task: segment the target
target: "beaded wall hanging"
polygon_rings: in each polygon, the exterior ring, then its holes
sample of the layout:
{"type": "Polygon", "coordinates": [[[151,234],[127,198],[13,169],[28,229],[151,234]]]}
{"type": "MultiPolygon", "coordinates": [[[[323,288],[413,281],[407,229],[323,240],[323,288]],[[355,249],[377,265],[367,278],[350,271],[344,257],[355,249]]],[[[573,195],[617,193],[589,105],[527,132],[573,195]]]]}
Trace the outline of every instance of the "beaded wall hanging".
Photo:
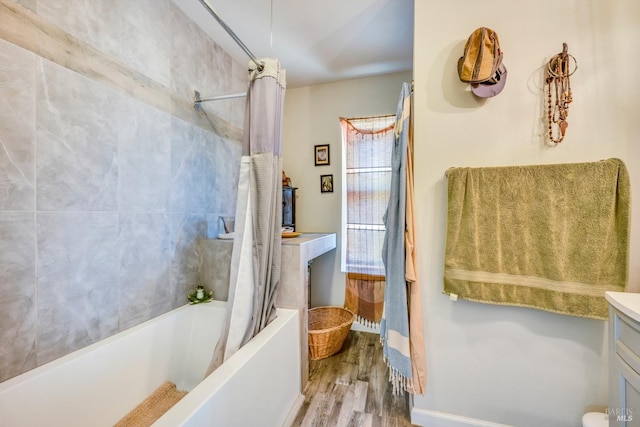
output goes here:
{"type": "Polygon", "coordinates": [[[577,69],[577,61],[572,55],[568,54],[568,47],[566,43],[563,43],[563,51],[550,59],[546,68],[546,83],[548,87],[547,97],[548,105],[548,130],[550,142],[557,144],[563,142],[568,124],[567,119],[569,111],[569,104],[573,101],[570,80],[570,76],[574,74],[577,69]],[[573,60],[573,68],[571,71],[570,60],[573,60]]]}

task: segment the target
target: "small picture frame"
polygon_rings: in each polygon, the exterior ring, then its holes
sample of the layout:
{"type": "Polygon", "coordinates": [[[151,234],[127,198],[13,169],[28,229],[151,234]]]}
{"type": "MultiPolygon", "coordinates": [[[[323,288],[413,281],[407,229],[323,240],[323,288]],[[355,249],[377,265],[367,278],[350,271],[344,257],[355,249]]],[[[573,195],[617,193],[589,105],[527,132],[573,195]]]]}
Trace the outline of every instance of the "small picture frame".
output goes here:
{"type": "Polygon", "coordinates": [[[315,166],[330,165],[330,158],[329,143],[324,145],[314,145],[315,151],[315,166]]]}
{"type": "Polygon", "coordinates": [[[322,175],[320,176],[321,188],[321,193],[326,193],[333,192],[333,176],[334,175],[331,174],[327,175],[322,175]]]}

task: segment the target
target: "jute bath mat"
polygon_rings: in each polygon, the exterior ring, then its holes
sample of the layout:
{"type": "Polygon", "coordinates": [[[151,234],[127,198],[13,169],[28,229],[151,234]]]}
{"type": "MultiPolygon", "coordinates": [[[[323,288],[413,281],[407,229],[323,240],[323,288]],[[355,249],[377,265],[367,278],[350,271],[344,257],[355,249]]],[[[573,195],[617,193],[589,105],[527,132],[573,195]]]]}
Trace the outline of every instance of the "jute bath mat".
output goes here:
{"type": "Polygon", "coordinates": [[[173,383],[166,381],[149,396],[117,423],[113,427],[145,427],[150,426],[181,399],[188,393],[185,391],[178,391],[173,383]]]}

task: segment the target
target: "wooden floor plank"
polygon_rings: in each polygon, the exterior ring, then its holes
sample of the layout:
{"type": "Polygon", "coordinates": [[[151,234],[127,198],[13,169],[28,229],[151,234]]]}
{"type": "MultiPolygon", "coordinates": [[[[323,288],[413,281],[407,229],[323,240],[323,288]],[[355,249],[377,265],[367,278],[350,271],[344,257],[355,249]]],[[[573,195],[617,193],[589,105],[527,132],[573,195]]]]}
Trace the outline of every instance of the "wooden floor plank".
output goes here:
{"type": "Polygon", "coordinates": [[[346,427],[372,427],[372,414],[365,413],[361,412],[353,412],[351,417],[346,427]]]}
{"type": "Polygon", "coordinates": [[[380,346],[378,334],[368,333],[366,334],[361,334],[365,336],[362,347],[360,349],[358,363],[359,367],[358,372],[358,379],[364,381],[370,381],[371,367],[375,366],[376,346],[380,346]]]}
{"type": "Polygon", "coordinates": [[[349,398],[349,394],[348,390],[352,387],[350,385],[340,384],[335,384],[331,392],[334,398],[334,402],[332,410],[328,417],[327,425],[333,426],[337,425],[340,419],[341,414],[348,411],[351,401],[349,398]],[[345,396],[347,399],[345,402],[345,396]]]}
{"type": "Polygon", "coordinates": [[[291,426],[314,427],[411,427],[409,412],[408,395],[394,396],[388,380],[388,370],[382,356],[382,347],[377,334],[357,331],[350,331],[341,351],[328,358],[309,362],[309,381],[304,391],[305,399],[291,426]]]}
{"type": "Polygon", "coordinates": [[[344,426],[348,424],[350,418],[353,411],[354,403],[355,385],[349,385],[345,387],[345,391],[339,413],[336,420],[332,419],[329,421],[333,423],[329,425],[344,426]]]}
{"type": "Polygon", "coordinates": [[[354,396],[354,403],[353,410],[360,412],[365,412],[366,406],[369,387],[370,383],[362,381],[357,381],[355,385],[354,396]]]}

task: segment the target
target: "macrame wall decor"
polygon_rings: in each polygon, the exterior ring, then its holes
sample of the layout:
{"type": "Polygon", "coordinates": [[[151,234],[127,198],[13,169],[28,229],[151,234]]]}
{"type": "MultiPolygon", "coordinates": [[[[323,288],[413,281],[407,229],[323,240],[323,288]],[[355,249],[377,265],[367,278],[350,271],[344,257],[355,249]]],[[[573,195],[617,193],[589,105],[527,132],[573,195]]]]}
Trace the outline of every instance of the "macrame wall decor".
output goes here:
{"type": "Polygon", "coordinates": [[[569,111],[569,104],[573,101],[570,81],[570,77],[574,74],[577,69],[577,62],[575,58],[568,53],[568,46],[564,42],[562,52],[553,56],[549,61],[546,68],[547,101],[548,129],[549,138],[550,142],[556,145],[563,141],[568,125],[567,119],[569,111]]]}

